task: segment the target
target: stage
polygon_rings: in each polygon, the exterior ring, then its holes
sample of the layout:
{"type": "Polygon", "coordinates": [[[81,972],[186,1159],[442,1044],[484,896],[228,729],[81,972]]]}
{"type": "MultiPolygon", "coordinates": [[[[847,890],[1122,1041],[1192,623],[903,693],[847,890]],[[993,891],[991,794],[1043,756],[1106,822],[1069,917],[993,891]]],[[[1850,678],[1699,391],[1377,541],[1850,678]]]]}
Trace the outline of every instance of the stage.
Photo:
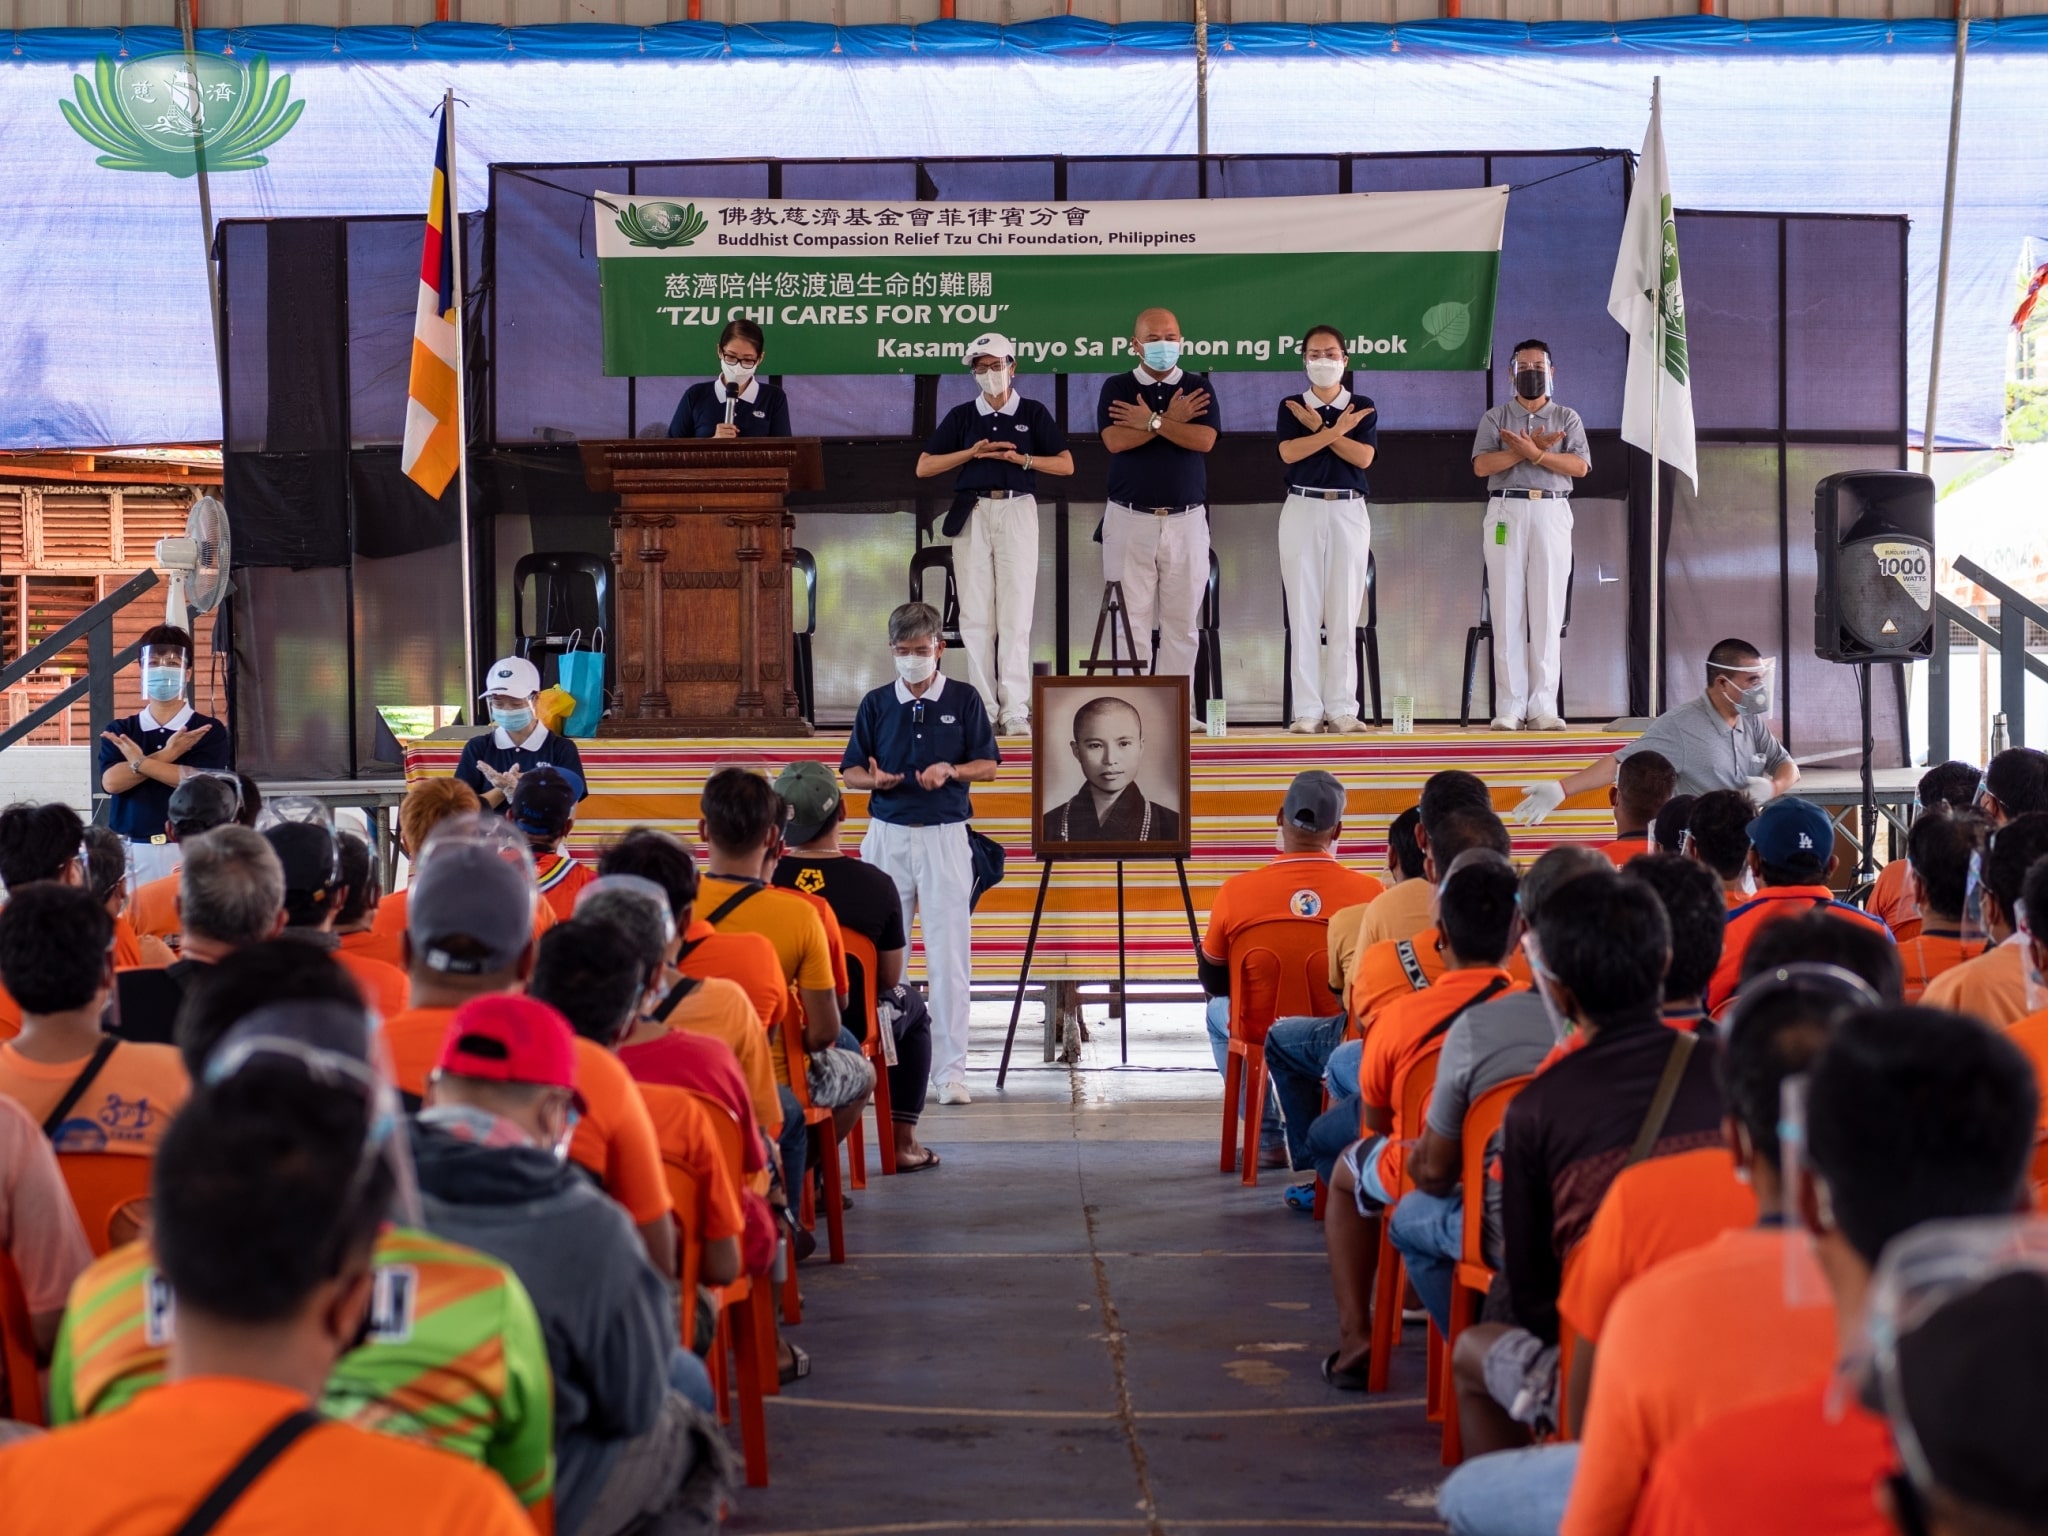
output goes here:
{"type": "MultiPolygon", "coordinates": [[[[1504,817],[1529,782],[1561,776],[1625,744],[1629,736],[1583,729],[1554,734],[1477,731],[1306,737],[1275,731],[1239,731],[1222,738],[1194,737],[1192,764],[1192,852],[1186,864],[1198,922],[1205,922],[1213,894],[1225,877],[1263,864],[1272,855],[1276,814],[1287,783],[1305,767],[1336,773],[1350,791],[1342,859],[1378,874],[1384,867],[1388,823],[1414,802],[1429,774],[1462,767],[1486,780],[1504,817]]],[[[578,741],[591,790],[568,840],[571,852],[587,857],[636,824],[660,825],[697,846],[698,787],[717,768],[738,762],[774,773],[793,759],[818,758],[836,766],[844,734],[829,730],[814,738],[578,741]]],[[[974,930],[977,983],[1017,976],[1041,867],[1030,858],[1031,741],[1006,740],[998,779],[974,790],[975,826],[1010,850],[1006,878],[977,907],[974,930]]],[[[1070,864],[1054,871],[1032,974],[1035,980],[1103,980],[1117,976],[1116,866],[1103,862],[1070,864]]],[[[1125,862],[1127,973],[1132,981],[1193,981],[1194,970],[1187,924],[1172,860],[1125,862]]],[[[1518,861],[1561,842],[1606,842],[1614,829],[1604,791],[1575,798],[1537,829],[1513,828],[1518,861]]],[[[450,774],[460,756],[460,741],[408,742],[404,760],[407,779],[450,774]]],[[[865,820],[866,796],[850,792],[848,844],[856,847],[865,820]]]]}

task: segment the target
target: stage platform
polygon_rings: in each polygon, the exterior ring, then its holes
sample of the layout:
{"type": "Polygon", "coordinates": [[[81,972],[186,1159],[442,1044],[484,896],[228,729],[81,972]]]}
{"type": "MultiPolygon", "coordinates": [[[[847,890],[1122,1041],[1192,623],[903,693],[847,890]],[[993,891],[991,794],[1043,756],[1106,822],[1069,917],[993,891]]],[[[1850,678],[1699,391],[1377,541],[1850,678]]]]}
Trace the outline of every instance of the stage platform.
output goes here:
{"type": "MultiPolygon", "coordinates": [[[[1528,783],[1562,775],[1626,743],[1628,735],[1582,730],[1555,734],[1466,732],[1306,737],[1252,730],[1194,739],[1192,851],[1186,865],[1198,922],[1205,922],[1215,888],[1230,875],[1262,864],[1273,854],[1274,820],[1286,785],[1302,768],[1326,768],[1348,785],[1350,805],[1340,856],[1376,873],[1384,867],[1387,829],[1394,816],[1414,803],[1424,779],[1443,768],[1465,768],[1487,781],[1504,816],[1528,783]]],[[[775,772],[792,760],[814,757],[836,765],[844,738],[835,731],[812,738],[579,741],[590,789],[569,840],[571,851],[587,856],[636,824],[660,825],[697,846],[698,790],[711,771],[735,762],[775,772]]],[[[974,916],[975,976],[980,985],[1017,976],[1041,867],[1030,857],[1030,741],[1004,741],[1004,760],[996,781],[974,788],[975,826],[1010,850],[1006,880],[983,898],[974,916]]],[[[1053,873],[1033,979],[1103,980],[1117,976],[1116,869],[1106,862],[1065,864],[1053,873]]],[[[1195,976],[1186,917],[1172,860],[1125,862],[1127,965],[1130,980],[1192,982],[1195,976]]],[[[1613,826],[1604,791],[1576,798],[1536,829],[1514,828],[1517,860],[1561,842],[1606,842],[1613,826]]],[[[450,774],[460,755],[460,742],[424,741],[406,745],[407,778],[450,774]]],[[[850,844],[857,845],[867,797],[854,791],[848,795],[850,844]]]]}

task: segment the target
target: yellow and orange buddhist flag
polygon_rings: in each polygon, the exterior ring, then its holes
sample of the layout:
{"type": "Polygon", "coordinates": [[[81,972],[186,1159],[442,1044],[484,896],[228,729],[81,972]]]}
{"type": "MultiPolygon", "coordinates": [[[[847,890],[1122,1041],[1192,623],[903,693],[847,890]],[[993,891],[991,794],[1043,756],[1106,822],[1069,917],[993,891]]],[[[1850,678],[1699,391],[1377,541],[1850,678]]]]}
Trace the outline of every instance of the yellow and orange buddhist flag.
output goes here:
{"type": "Polygon", "coordinates": [[[439,497],[458,468],[462,440],[457,347],[458,312],[450,231],[458,228],[447,173],[447,134],[438,135],[422,258],[401,464],[403,472],[431,496],[439,497]]]}

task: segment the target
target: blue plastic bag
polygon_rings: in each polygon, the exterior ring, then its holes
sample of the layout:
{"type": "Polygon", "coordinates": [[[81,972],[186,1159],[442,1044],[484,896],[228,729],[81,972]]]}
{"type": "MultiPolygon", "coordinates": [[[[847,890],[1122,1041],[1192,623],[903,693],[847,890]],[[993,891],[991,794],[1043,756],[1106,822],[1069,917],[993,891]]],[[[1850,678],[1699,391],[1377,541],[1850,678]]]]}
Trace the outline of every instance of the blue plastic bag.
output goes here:
{"type": "MultiPolygon", "coordinates": [[[[604,688],[605,656],[603,630],[596,631],[596,649],[571,649],[557,657],[560,685],[575,698],[575,706],[565,722],[562,734],[571,737],[589,738],[595,734],[604,711],[604,688]]],[[[571,636],[571,647],[577,644],[577,637],[571,636]]]]}

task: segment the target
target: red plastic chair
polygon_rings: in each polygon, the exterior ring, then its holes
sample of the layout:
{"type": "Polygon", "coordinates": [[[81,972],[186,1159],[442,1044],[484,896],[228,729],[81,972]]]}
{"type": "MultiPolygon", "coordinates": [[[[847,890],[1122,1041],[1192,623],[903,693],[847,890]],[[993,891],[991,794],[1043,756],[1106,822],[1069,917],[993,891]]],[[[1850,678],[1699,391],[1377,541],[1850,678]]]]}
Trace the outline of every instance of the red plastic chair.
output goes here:
{"type": "Polygon", "coordinates": [[[1228,1173],[1238,1168],[1238,1106],[1243,1095],[1242,1182],[1250,1186],[1259,1183],[1258,1150],[1268,1080],[1262,1045],[1273,1023],[1281,1017],[1332,1015],[1342,1007],[1328,985],[1327,924],[1322,919],[1289,916],[1262,920],[1247,926],[1232,940],[1230,958],[1230,1028],[1225,1072],[1220,1171],[1228,1173]]]}
{"type": "MultiPolygon", "coordinates": [[[[1379,1392],[1387,1389],[1391,1353],[1401,1342],[1403,1302],[1407,1285],[1405,1265],[1390,1236],[1392,1205],[1380,1219],[1367,1392],[1379,1392]]],[[[1437,1074],[1441,1051],[1441,1039],[1432,1043],[1407,1066],[1395,1082],[1393,1093],[1398,1106],[1397,1125],[1404,1133],[1419,1134],[1437,1074]]],[[[1432,1328],[1429,1343],[1430,1409],[1436,1410],[1439,1397],[1437,1359],[1440,1345],[1432,1328]]],[[[1405,1159],[1398,1187],[1388,1191],[1397,1201],[1412,1188],[1405,1159]]]]}
{"type": "Polygon", "coordinates": [[[154,1159],[148,1155],[116,1153],[59,1153],[57,1161],[89,1242],[97,1258],[138,1233],[115,1234],[116,1224],[144,1226],[154,1159]]]}
{"type": "Polygon", "coordinates": [[[1440,1400],[1444,1404],[1442,1454],[1443,1466],[1457,1466],[1462,1460],[1462,1437],[1452,1375],[1455,1343],[1465,1328],[1477,1321],[1480,1305],[1493,1282],[1495,1272],[1484,1262],[1482,1241],[1488,1144],[1499,1129],[1512,1099],[1532,1080],[1525,1076],[1506,1080],[1481,1094],[1468,1105],[1462,1132],[1463,1217],[1460,1261],[1454,1266],[1449,1315],[1450,1328],[1440,1360],[1440,1400]]]}
{"type": "MultiPolygon", "coordinates": [[[[842,933],[851,981],[869,1031],[863,1042],[863,1053],[875,1068],[876,1080],[873,1103],[876,1121],[879,1159],[883,1176],[893,1176],[897,1171],[886,1053],[881,1040],[881,1024],[877,1014],[879,962],[873,940],[844,927],[842,933]]],[[[854,1189],[866,1189],[866,1166],[863,1123],[857,1122],[847,1137],[850,1182],[854,1189]]]]}
{"type": "Polygon", "coordinates": [[[0,1402],[5,1404],[6,1416],[27,1424],[42,1426],[45,1422],[32,1323],[18,1271],[9,1254],[0,1250],[0,1368],[4,1368],[6,1393],[0,1402]]]}
{"type": "MultiPolygon", "coordinates": [[[[789,1020],[781,1027],[791,1088],[800,1105],[807,1126],[823,1126],[819,1138],[824,1182],[829,1259],[832,1264],[845,1263],[843,1184],[838,1142],[834,1134],[832,1110],[813,1105],[808,1092],[807,1056],[802,1043],[804,1026],[801,1002],[792,996],[789,1020]]],[[[801,1196],[800,1215],[806,1226],[815,1229],[817,1214],[812,1184],[807,1169],[801,1196]]]]}

